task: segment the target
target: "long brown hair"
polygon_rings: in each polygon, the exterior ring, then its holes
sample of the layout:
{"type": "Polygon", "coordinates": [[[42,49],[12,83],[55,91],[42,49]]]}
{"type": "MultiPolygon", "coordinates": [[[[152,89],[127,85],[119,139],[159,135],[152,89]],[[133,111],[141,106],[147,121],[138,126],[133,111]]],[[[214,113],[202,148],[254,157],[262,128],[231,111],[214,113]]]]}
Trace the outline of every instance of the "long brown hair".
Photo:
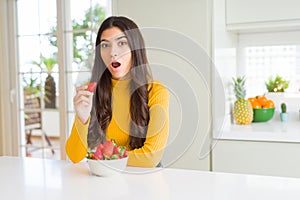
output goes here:
{"type": "Polygon", "coordinates": [[[96,51],[94,67],[93,68],[91,81],[98,81],[93,101],[93,108],[91,112],[91,118],[88,135],[88,144],[90,148],[94,148],[105,140],[106,130],[112,118],[112,88],[111,75],[104,63],[101,56],[100,45],[101,36],[104,30],[112,27],[116,27],[123,31],[128,41],[132,55],[132,64],[130,74],[131,79],[130,84],[130,117],[131,115],[130,128],[129,145],[131,149],[143,147],[146,136],[149,119],[148,94],[148,86],[152,81],[152,77],[147,58],[144,41],[141,33],[136,24],[131,20],[125,17],[118,17],[114,16],[106,19],[99,28],[96,41],[96,51]]]}

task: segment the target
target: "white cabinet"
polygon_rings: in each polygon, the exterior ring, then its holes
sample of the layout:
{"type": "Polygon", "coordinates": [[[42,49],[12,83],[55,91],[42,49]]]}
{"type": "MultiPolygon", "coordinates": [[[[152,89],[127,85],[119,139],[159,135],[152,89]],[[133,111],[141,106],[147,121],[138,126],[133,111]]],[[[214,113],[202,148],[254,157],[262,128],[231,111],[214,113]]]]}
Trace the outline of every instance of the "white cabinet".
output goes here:
{"type": "Polygon", "coordinates": [[[226,22],[228,30],[242,30],[249,29],[272,28],[287,28],[292,29],[300,27],[300,1],[298,0],[241,0],[226,0],[226,22]]]}
{"type": "Polygon", "coordinates": [[[213,171],[234,173],[253,174],[265,175],[280,176],[295,177],[300,178],[300,143],[261,142],[249,141],[218,140],[216,144],[213,149],[212,158],[212,167],[213,171]]]}

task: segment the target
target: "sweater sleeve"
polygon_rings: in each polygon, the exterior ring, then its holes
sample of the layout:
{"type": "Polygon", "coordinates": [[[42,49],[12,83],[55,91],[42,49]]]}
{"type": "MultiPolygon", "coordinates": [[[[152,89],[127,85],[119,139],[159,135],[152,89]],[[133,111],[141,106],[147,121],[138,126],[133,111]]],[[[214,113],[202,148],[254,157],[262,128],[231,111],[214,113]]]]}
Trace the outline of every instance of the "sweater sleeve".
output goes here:
{"type": "Polygon", "coordinates": [[[71,161],[75,163],[80,162],[86,156],[88,147],[87,143],[87,139],[88,129],[90,120],[90,118],[86,124],[84,124],[82,123],[77,116],[75,116],[75,120],[72,127],[71,133],[66,143],[66,147],[65,145],[66,152],[71,161]]]}
{"type": "Polygon", "coordinates": [[[163,85],[159,84],[155,84],[155,85],[149,93],[149,102],[148,102],[150,114],[150,118],[148,126],[147,134],[145,142],[143,147],[129,151],[129,156],[127,165],[131,166],[144,167],[155,167],[161,161],[163,154],[164,149],[166,145],[169,131],[169,115],[168,111],[169,107],[169,93],[167,89],[163,85]]]}

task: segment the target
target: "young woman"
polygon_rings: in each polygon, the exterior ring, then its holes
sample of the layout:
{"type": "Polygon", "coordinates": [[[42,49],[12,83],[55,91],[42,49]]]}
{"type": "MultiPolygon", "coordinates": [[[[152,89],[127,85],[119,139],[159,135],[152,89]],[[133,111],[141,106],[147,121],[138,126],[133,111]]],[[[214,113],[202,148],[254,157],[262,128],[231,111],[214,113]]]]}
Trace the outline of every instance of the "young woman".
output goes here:
{"type": "Polygon", "coordinates": [[[88,149],[92,149],[106,140],[114,139],[118,145],[126,146],[129,150],[129,156],[127,165],[131,166],[146,167],[155,167],[160,163],[167,140],[169,128],[169,117],[168,113],[169,101],[169,92],[159,81],[153,81],[146,55],[145,47],[143,38],[136,24],[131,20],[125,17],[109,17],[102,24],[98,32],[96,43],[96,48],[95,63],[93,68],[91,82],[96,81],[97,87],[94,93],[87,91],[87,86],[81,86],[76,89],[76,94],[73,100],[76,113],[75,119],[70,136],[67,141],[66,146],[66,153],[73,162],[79,162],[86,156],[88,149]]]}

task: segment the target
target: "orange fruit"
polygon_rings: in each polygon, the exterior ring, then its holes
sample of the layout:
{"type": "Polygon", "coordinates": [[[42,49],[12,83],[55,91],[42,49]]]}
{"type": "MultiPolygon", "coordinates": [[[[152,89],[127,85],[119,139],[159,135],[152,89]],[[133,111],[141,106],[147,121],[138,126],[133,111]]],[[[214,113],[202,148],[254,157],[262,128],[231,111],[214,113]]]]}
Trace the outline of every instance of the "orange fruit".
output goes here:
{"type": "Polygon", "coordinates": [[[262,108],[262,107],[258,101],[255,101],[251,103],[253,109],[254,108],[262,108]]]}
{"type": "Polygon", "coordinates": [[[255,97],[251,97],[249,98],[248,99],[248,100],[251,104],[256,101],[256,98],[255,97]]]}
{"type": "Polygon", "coordinates": [[[270,100],[267,100],[263,107],[264,108],[274,108],[275,106],[274,102],[273,101],[269,99],[270,100]]]}
{"type": "Polygon", "coordinates": [[[262,107],[266,104],[267,100],[268,99],[264,96],[257,96],[256,98],[258,102],[262,107]]]}

